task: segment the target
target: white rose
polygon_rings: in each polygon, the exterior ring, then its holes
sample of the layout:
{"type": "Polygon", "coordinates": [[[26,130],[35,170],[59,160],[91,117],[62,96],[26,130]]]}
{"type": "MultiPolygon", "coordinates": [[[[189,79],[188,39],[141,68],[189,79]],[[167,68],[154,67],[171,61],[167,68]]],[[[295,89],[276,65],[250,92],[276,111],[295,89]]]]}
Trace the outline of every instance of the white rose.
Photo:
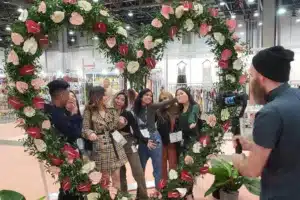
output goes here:
{"type": "Polygon", "coordinates": [[[127,69],[129,73],[134,74],[137,70],[138,72],[139,67],[139,63],[136,61],[130,61],[127,66],[127,69]]]}
{"type": "Polygon", "coordinates": [[[224,35],[219,32],[215,32],[217,33],[213,33],[215,40],[221,45],[223,45],[225,43],[225,39],[224,35]]]}
{"type": "Polygon", "coordinates": [[[92,8],[92,7],[91,3],[88,2],[84,0],[80,0],[82,1],[78,1],[78,6],[83,10],[89,12],[92,8]]]}
{"type": "Polygon", "coordinates": [[[33,55],[36,53],[38,46],[38,45],[34,37],[32,37],[28,39],[24,42],[23,49],[24,52],[28,53],[28,52],[33,55]]]}
{"type": "Polygon", "coordinates": [[[65,17],[65,12],[59,11],[55,11],[51,16],[52,21],[55,23],[59,23],[63,21],[65,17]]]}
{"type": "Polygon", "coordinates": [[[100,10],[100,14],[103,16],[108,17],[109,15],[108,11],[104,10],[100,10]]]}
{"type": "Polygon", "coordinates": [[[18,19],[23,22],[25,22],[26,21],[28,17],[28,13],[27,9],[24,9],[21,13],[18,19]]]}
{"type": "Polygon", "coordinates": [[[242,68],[242,63],[241,59],[238,59],[234,61],[233,64],[233,69],[237,70],[241,70],[242,68]]]}
{"type": "Polygon", "coordinates": [[[25,115],[26,116],[30,118],[34,116],[35,116],[36,112],[35,109],[29,106],[28,106],[24,108],[23,111],[25,115]]]}
{"type": "Polygon", "coordinates": [[[187,189],[185,188],[176,188],[176,190],[180,193],[180,197],[185,197],[186,193],[187,193],[187,189]]]}
{"type": "Polygon", "coordinates": [[[185,21],[184,28],[185,29],[188,31],[190,31],[194,28],[194,24],[192,20],[191,19],[188,19],[185,21]]]}
{"type": "Polygon", "coordinates": [[[39,152],[45,152],[47,147],[45,142],[43,140],[39,139],[34,139],[34,143],[36,147],[39,152]]]}
{"type": "Polygon", "coordinates": [[[156,47],[164,42],[163,41],[162,39],[156,39],[154,42],[154,47],[156,47]]]}
{"type": "Polygon", "coordinates": [[[123,27],[119,26],[121,27],[118,27],[117,33],[120,35],[122,35],[127,38],[128,34],[127,36],[127,32],[123,27]]]}
{"type": "Polygon", "coordinates": [[[179,19],[183,16],[184,12],[184,6],[182,5],[180,6],[178,6],[175,10],[175,15],[177,19],[179,19]]]}
{"type": "Polygon", "coordinates": [[[171,169],[168,174],[168,176],[170,180],[174,180],[178,178],[178,174],[177,171],[176,171],[173,169],[171,169]]]}
{"type": "Polygon", "coordinates": [[[203,6],[201,4],[197,3],[194,2],[193,9],[195,12],[196,16],[203,14],[203,6]]]}
{"type": "Polygon", "coordinates": [[[99,193],[93,192],[94,193],[89,193],[87,196],[87,200],[97,200],[101,197],[99,193]]]}
{"type": "Polygon", "coordinates": [[[119,200],[128,200],[128,198],[127,197],[123,197],[119,200]]]}
{"type": "Polygon", "coordinates": [[[226,76],[226,80],[231,82],[232,83],[236,82],[236,78],[232,75],[231,74],[227,74],[226,76]]]}
{"type": "Polygon", "coordinates": [[[221,114],[221,120],[224,121],[228,120],[230,116],[229,110],[226,108],[227,109],[222,109],[221,114]]]}
{"type": "Polygon", "coordinates": [[[200,153],[201,147],[201,143],[197,142],[193,145],[193,153],[200,153]]]}
{"type": "Polygon", "coordinates": [[[96,165],[95,162],[90,162],[86,163],[86,164],[82,166],[81,171],[81,173],[86,174],[87,174],[94,169],[96,165]]]}

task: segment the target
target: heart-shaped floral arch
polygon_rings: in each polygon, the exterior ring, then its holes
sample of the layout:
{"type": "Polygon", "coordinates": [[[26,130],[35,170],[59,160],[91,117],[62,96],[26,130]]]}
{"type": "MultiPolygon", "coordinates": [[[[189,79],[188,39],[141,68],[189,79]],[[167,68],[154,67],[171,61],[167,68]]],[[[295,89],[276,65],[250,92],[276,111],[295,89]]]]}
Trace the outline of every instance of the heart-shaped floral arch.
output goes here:
{"type": "MultiPolygon", "coordinates": [[[[56,134],[47,117],[43,112],[44,100],[39,96],[45,82],[37,76],[41,68],[38,63],[38,59],[49,42],[48,35],[54,35],[65,26],[70,26],[74,29],[89,32],[99,37],[99,50],[106,55],[110,62],[114,64],[131,83],[142,82],[149,73],[155,66],[157,61],[161,59],[167,43],[183,33],[194,32],[201,37],[206,37],[208,43],[211,47],[220,68],[220,80],[218,89],[222,91],[238,91],[246,81],[246,75],[243,75],[243,65],[237,54],[243,49],[234,33],[236,22],[232,20],[224,20],[218,17],[218,9],[210,8],[197,1],[174,2],[163,5],[161,11],[151,23],[143,29],[142,38],[135,44],[129,44],[126,31],[120,22],[114,19],[103,5],[80,0],[36,0],[31,8],[23,11],[18,20],[12,27],[11,38],[13,45],[6,58],[6,72],[8,76],[9,103],[15,110],[20,122],[19,126],[25,129],[28,136],[24,144],[29,152],[45,163],[48,170],[53,174],[57,173],[63,190],[74,193],[86,195],[88,199],[112,199],[107,189],[107,183],[100,183],[100,174],[96,171],[94,162],[85,163],[80,157],[78,151],[68,144],[56,134]]],[[[162,199],[184,199],[187,190],[192,184],[195,176],[207,172],[207,155],[219,153],[223,135],[230,127],[230,117],[236,112],[236,108],[228,109],[223,109],[216,105],[213,113],[208,116],[203,132],[208,134],[194,143],[187,154],[193,157],[193,164],[185,164],[182,158],[178,170],[171,170],[168,180],[162,180],[159,186],[162,199]]],[[[130,199],[130,195],[118,192],[116,199],[130,199]]]]}

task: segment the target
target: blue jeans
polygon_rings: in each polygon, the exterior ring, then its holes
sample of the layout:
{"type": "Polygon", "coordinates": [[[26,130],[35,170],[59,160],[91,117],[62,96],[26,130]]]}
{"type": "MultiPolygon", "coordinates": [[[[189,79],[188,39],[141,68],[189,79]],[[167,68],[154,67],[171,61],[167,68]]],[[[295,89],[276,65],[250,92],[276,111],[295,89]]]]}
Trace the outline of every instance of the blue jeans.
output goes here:
{"type": "Polygon", "coordinates": [[[146,165],[149,158],[151,158],[153,167],[153,175],[155,179],[155,185],[157,189],[158,187],[159,181],[161,180],[162,176],[162,142],[160,134],[156,131],[155,133],[151,134],[150,139],[155,141],[157,145],[155,149],[152,150],[148,149],[147,144],[141,143],[139,145],[138,151],[142,167],[145,170],[146,165]]]}

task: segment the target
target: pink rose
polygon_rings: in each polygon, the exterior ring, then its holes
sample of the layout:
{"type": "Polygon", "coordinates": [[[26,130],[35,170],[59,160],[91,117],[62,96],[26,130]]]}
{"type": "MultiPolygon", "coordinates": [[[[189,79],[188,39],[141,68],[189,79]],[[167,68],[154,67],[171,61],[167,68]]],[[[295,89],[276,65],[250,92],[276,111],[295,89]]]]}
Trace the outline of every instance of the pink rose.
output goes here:
{"type": "Polygon", "coordinates": [[[42,129],[44,129],[49,130],[51,128],[51,124],[49,120],[44,120],[42,124],[42,129]]]}
{"type": "Polygon", "coordinates": [[[209,115],[206,121],[209,126],[211,127],[215,127],[217,120],[215,116],[216,115],[209,115]]]}
{"type": "Polygon", "coordinates": [[[41,13],[45,14],[46,12],[46,5],[44,1],[41,1],[38,8],[38,12],[41,13]]]}
{"type": "Polygon", "coordinates": [[[174,14],[174,11],[172,7],[168,5],[162,5],[161,14],[167,19],[169,19],[169,14],[174,14]]]}
{"type": "Polygon", "coordinates": [[[17,81],[16,83],[16,87],[19,92],[23,94],[28,90],[28,84],[24,82],[20,81],[17,81]]]}
{"type": "Polygon", "coordinates": [[[240,39],[238,35],[235,33],[234,33],[231,38],[235,41],[238,41],[240,39]]]}
{"type": "Polygon", "coordinates": [[[13,63],[15,65],[19,65],[19,58],[17,54],[14,50],[11,50],[9,54],[8,53],[7,62],[9,63],[13,63]]]}
{"type": "Polygon", "coordinates": [[[242,74],[244,75],[241,75],[239,79],[239,83],[242,85],[246,83],[248,79],[248,78],[246,74],[242,74]]]}
{"type": "Polygon", "coordinates": [[[221,67],[219,68],[226,69],[228,68],[228,61],[220,60],[218,63],[218,65],[221,67]]]}
{"type": "Polygon", "coordinates": [[[218,15],[218,9],[214,8],[208,8],[208,10],[211,16],[213,17],[217,17],[218,15]]]}
{"type": "Polygon", "coordinates": [[[232,19],[227,19],[226,22],[226,26],[227,26],[229,31],[232,32],[235,30],[237,24],[236,20],[232,19]]]}
{"type": "Polygon", "coordinates": [[[116,63],[116,67],[120,72],[124,72],[125,66],[125,62],[124,61],[120,61],[116,63]]]}
{"type": "Polygon", "coordinates": [[[84,19],[83,18],[80,14],[76,12],[72,12],[71,17],[69,20],[69,22],[73,25],[82,25],[84,23],[84,19]]]}
{"type": "Polygon", "coordinates": [[[232,51],[228,49],[226,49],[222,51],[221,56],[221,60],[227,61],[232,55],[232,51]]]}
{"type": "Polygon", "coordinates": [[[19,45],[24,42],[24,38],[18,33],[13,33],[15,32],[11,33],[11,37],[12,41],[15,45],[19,45]]]}
{"type": "Polygon", "coordinates": [[[238,52],[242,52],[246,49],[243,48],[245,47],[239,44],[237,42],[234,47],[234,49],[238,52]]]}
{"type": "Polygon", "coordinates": [[[93,172],[89,174],[89,178],[93,185],[95,185],[99,183],[100,183],[101,177],[101,173],[99,172],[93,171],[95,172],[93,172]]]}
{"type": "Polygon", "coordinates": [[[21,126],[25,125],[25,120],[22,118],[18,118],[15,123],[19,124],[16,126],[21,126]]]}
{"type": "Polygon", "coordinates": [[[106,39],[106,42],[109,48],[113,48],[116,44],[116,38],[114,37],[110,37],[106,39]]]}
{"type": "Polygon", "coordinates": [[[212,28],[212,26],[207,25],[209,24],[204,23],[203,24],[202,23],[200,27],[200,31],[199,31],[201,36],[205,36],[209,33],[207,32],[210,32],[212,28]]]}
{"type": "Polygon", "coordinates": [[[35,78],[37,79],[33,79],[31,82],[32,87],[33,86],[35,90],[38,90],[45,85],[45,84],[44,80],[40,78],[35,78]]]}
{"type": "Polygon", "coordinates": [[[137,54],[137,58],[141,58],[143,55],[143,51],[141,50],[139,50],[135,53],[137,54]]]}
{"type": "Polygon", "coordinates": [[[183,3],[184,9],[184,11],[188,11],[193,8],[193,3],[188,1],[184,1],[183,3]]]}
{"type": "Polygon", "coordinates": [[[154,46],[152,39],[152,37],[150,38],[151,37],[146,37],[144,41],[144,45],[145,49],[149,50],[153,48],[154,46]]]}
{"type": "Polygon", "coordinates": [[[77,0],[63,0],[63,3],[68,4],[76,4],[77,2],[77,0]]]}
{"type": "Polygon", "coordinates": [[[111,199],[115,199],[118,193],[118,189],[116,189],[116,188],[111,186],[110,188],[109,186],[109,190],[108,188],[111,199]]]}
{"type": "Polygon", "coordinates": [[[159,19],[155,18],[154,20],[153,18],[151,25],[156,28],[161,28],[162,27],[162,23],[159,19]]]}

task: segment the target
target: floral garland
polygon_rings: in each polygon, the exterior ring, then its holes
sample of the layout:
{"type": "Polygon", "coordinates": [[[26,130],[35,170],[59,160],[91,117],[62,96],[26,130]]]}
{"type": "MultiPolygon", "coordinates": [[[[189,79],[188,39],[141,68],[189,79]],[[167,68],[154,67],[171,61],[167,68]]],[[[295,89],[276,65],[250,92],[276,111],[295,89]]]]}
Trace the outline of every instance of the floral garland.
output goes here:
{"type": "MultiPolygon", "coordinates": [[[[193,2],[185,1],[162,5],[161,12],[153,19],[152,23],[144,28],[141,39],[135,45],[129,44],[126,31],[120,22],[111,17],[103,5],[80,0],[36,0],[31,8],[23,11],[18,20],[12,27],[11,39],[13,46],[7,56],[5,69],[9,79],[8,90],[9,94],[8,103],[15,109],[20,127],[24,128],[28,136],[24,143],[28,152],[44,162],[49,172],[54,175],[58,175],[58,179],[61,184],[63,190],[76,194],[85,195],[89,200],[100,199],[119,199],[123,200],[130,199],[130,195],[108,189],[108,183],[100,181],[101,177],[100,172],[96,171],[94,162],[85,163],[80,157],[79,152],[59,137],[51,126],[48,118],[42,110],[44,106],[44,100],[40,96],[45,83],[38,75],[40,68],[38,59],[42,52],[48,45],[51,36],[55,35],[63,26],[69,26],[76,30],[80,30],[95,34],[99,37],[99,50],[122,72],[123,76],[134,82],[142,80],[156,66],[156,62],[162,58],[167,42],[172,41],[183,33],[194,32],[201,37],[206,37],[219,64],[220,70],[219,74],[221,79],[218,90],[225,91],[239,91],[247,80],[247,76],[243,74],[243,63],[237,54],[245,49],[238,42],[238,37],[233,33],[236,26],[236,20],[224,20],[219,18],[217,9],[207,7],[199,2],[193,2]]],[[[185,163],[183,158],[177,170],[171,170],[169,174],[169,180],[162,180],[159,187],[160,191],[159,196],[154,198],[173,199],[184,199],[188,190],[192,185],[195,177],[208,171],[207,162],[207,155],[219,153],[219,147],[222,142],[223,134],[230,128],[230,118],[237,110],[233,108],[223,109],[216,105],[213,114],[209,115],[203,130],[206,135],[192,145],[188,153],[192,158],[193,162],[185,163]]]]}

